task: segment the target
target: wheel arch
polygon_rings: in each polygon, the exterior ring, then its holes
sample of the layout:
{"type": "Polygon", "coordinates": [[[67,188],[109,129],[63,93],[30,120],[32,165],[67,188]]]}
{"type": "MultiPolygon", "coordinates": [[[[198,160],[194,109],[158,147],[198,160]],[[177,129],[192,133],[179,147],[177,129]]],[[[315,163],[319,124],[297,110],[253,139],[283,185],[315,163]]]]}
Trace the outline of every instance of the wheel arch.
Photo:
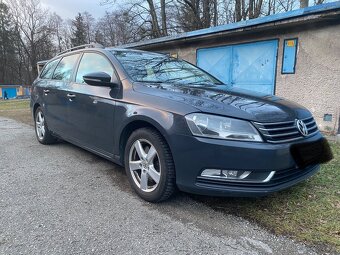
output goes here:
{"type": "Polygon", "coordinates": [[[35,103],[32,110],[33,119],[35,120],[35,113],[38,107],[42,107],[41,106],[39,103],[35,103]]]}
{"type": "Polygon", "coordinates": [[[169,143],[169,138],[167,134],[166,129],[159,123],[153,119],[149,117],[145,116],[136,116],[133,118],[131,117],[130,121],[125,124],[120,133],[119,142],[119,150],[120,160],[123,165],[124,165],[124,153],[126,144],[129,138],[134,131],[141,128],[147,128],[145,127],[151,128],[159,132],[171,150],[169,143]]]}

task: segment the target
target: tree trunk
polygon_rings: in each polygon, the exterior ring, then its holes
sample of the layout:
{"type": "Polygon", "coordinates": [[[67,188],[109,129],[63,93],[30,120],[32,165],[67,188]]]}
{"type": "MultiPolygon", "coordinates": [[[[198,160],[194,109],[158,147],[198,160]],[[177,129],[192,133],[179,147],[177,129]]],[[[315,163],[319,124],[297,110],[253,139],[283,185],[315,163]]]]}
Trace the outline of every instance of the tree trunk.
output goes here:
{"type": "Polygon", "coordinates": [[[161,36],[160,29],[158,23],[157,15],[155,9],[154,5],[153,0],[147,0],[149,7],[151,17],[152,27],[152,37],[156,38],[161,36]]]}
{"type": "Polygon", "coordinates": [[[235,0],[235,20],[236,22],[241,21],[242,17],[241,12],[241,0],[235,0]]]}
{"type": "Polygon", "coordinates": [[[254,17],[254,0],[249,0],[249,19],[253,19],[254,17]]]}
{"type": "Polygon", "coordinates": [[[166,8],[165,4],[166,6],[165,0],[161,0],[160,2],[161,6],[161,11],[162,27],[162,34],[163,36],[167,36],[168,35],[167,26],[166,17],[167,19],[166,14],[166,8]]]}
{"type": "Polygon", "coordinates": [[[304,8],[308,7],[309,3],[309,1],[307,0],[300,0],[300,8],[304,8]]]}
{"type": "Polygon", "coordinates": [[[260,16],[262,8],[263,2],[263,0],[258,0],[258,2],[256,2],[254,11],[253,16],[253,18],[258,18],[260,16]]]}
{"type": "Polygon", "coordinates": [[[246,7],[245,0],[242,0],[241,3],[241,7],[242,19],[245,20],[246,20],[247,16],[247,12],[246,7]]]}
{"type": "Polygon", "coordinates": [[[203,0],[203,27],[206,28],[210,27],[211,18],[210,13],[210,5],[209,0],[203,0]]]}
{"type": "Polygon", "coordinates": [[[213,12],[214,10],[213,16],[214,14],[213,21],[213,26],[217,26],[218,24],[218,5],[217,0],[214,0],[213,5],[213,12]]]}

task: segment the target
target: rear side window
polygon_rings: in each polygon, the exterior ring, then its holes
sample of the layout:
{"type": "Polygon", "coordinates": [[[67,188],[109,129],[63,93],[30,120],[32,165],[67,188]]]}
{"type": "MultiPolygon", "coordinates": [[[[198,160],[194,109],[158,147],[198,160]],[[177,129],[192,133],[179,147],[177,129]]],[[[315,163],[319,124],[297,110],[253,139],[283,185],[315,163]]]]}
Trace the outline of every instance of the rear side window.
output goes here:
{"type": "Polygon", "coordinates": [[[84,83],[83,76],[90,73],[97,72],[104,72],[108,74],[112,77],[114,75],[114,71],[112,66],[109,60],[105,57],[99,54],[95,53],[84,53],[84,54],[80,62],[76,77],[76,82],[79,83],[84,83]]]}
{"type": "Polygon", "coordinates": [[[53,60],[53,61],[48,63],[44,68],[40,76],[40,78],[45,79],[51,79],[53,74],[53,72],[60,59],[55,59],[57,60],[53,60]]]}
{"type": "Polygon", "coordinates": [[[62,59],[57,66],[55,70],[53,75],[53,79],[61,80],[65,81],[69,81],[71,77],[73,69],[78,58],[79,54],[75,54],[73,55],[67,56],[62,59]]]}

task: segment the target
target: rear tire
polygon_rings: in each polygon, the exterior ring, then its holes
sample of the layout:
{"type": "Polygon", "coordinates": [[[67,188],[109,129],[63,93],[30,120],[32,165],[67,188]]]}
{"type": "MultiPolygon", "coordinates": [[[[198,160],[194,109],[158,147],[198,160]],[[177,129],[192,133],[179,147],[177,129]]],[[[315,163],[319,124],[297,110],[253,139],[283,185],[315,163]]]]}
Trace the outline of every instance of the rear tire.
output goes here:
{"type": "Polygon", "coordinates": [[[159,132],[151,128],[141,128],[132,133],[127,142],[125,149],[125,168],[130,184],[140,197],[147,201],[157,203],[165,200],[172,196],[176,189],[175,178],[175,168],[171,152],[169,146],[159,132]]]}
{"type": "Polygon", "coordinates": [[[35,126],[35,131],[37,139],[40,143],[46,145],[55,143],[57,140],[57,138],[53,136],[53,135],[48,128],[45,117],[43,111],[41,107],[38,107],[35,112],[34,118],[35,126]]]}

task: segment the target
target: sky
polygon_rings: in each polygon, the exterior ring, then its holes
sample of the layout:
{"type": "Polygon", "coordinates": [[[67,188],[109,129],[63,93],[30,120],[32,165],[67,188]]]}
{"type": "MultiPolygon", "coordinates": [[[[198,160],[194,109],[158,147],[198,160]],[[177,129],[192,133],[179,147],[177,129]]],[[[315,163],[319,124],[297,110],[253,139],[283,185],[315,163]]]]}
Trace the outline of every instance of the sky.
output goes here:
{"type": "Polygon", "coordinates": [[[93,17],[97,18],[103,16],[106,10],[112,10],[112,6],[108,5],[102,6],[100,4],[100,0],[41,0],[42,6],[49,9],[52,13],[55,12],[64,19],[73,19],[80,12],[86,11],[93,15],[93,17]]]}

